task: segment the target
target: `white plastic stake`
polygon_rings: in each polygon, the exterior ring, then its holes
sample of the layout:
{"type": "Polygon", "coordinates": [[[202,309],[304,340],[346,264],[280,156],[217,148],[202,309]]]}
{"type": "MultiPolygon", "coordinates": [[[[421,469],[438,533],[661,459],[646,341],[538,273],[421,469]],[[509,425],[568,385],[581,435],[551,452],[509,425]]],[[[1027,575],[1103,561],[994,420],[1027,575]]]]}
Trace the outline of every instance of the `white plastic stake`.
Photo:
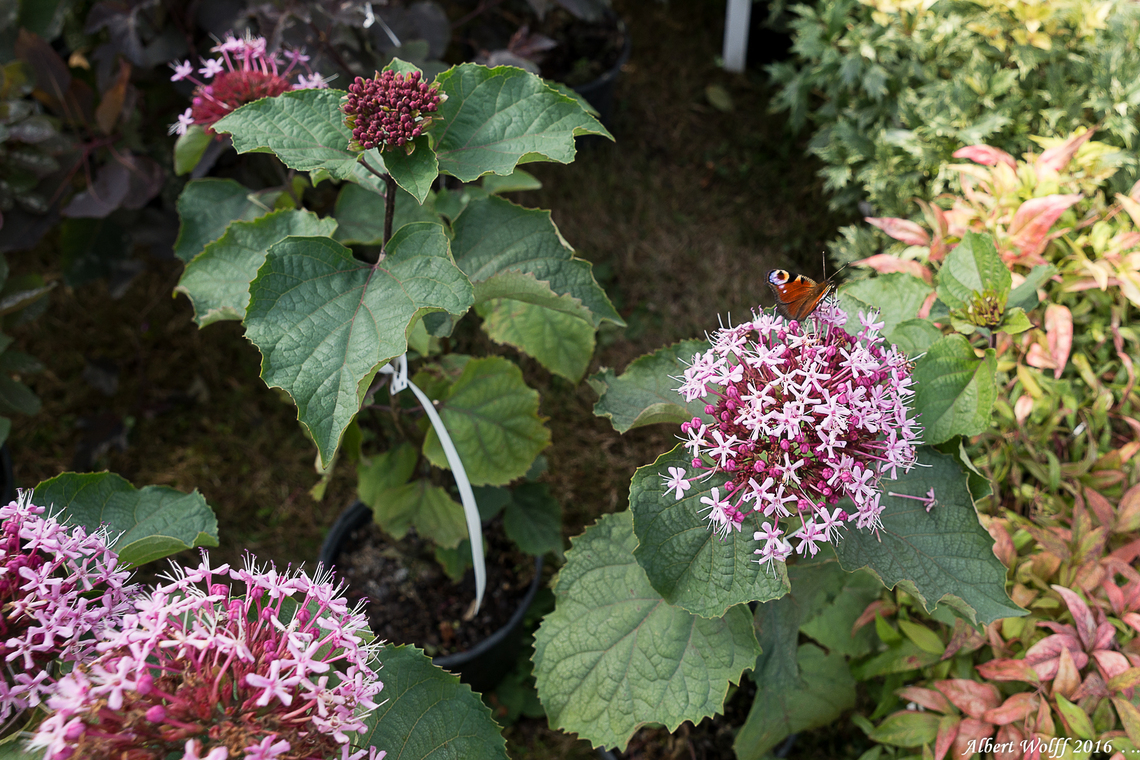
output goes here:
{"type": "Polygon", "coordinates": [[[748,46],[750,17],[752,0],[727,0],[723,53],[724,70],[734,73],[743,73],[745,69],[748,46]]]}
{"type": "Polygon", "coordinates": [[[456,481],[464,511],[469,533],[476,586],[476,599],[475,612],[479,609],[486,585],[486,572],[481,530],[481,521],[475,497],[461,460],[450,436],[430,399],[413,383],[408,379],[406,355],[402,355],[378,371],[392,375],[392,392],[397,393],[409,387],[422,406],[438,436],[456,481]]]}

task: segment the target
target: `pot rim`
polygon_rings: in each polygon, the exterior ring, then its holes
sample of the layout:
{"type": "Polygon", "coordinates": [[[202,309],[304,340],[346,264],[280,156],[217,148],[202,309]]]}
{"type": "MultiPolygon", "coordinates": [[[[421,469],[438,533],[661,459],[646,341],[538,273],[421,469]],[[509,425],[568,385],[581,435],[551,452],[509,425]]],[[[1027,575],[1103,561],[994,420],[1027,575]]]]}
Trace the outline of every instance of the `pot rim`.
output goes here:
{"type": "MultiPolygon", "coordinates": [[[[507,623],[469,649],[442,656],[432,657],[433,664],[445,668],[454,668],[475,659],[495,646],[520,624],[536,594],[541,583],[542,556],[535,556],[535,575],[519,605],[507,623]]],[[[323,541],[318,560],[325,568],[335,568],[334,560],[350,532],[372,520],[372,509],[358,498],[340,514],[323,541]]]]}

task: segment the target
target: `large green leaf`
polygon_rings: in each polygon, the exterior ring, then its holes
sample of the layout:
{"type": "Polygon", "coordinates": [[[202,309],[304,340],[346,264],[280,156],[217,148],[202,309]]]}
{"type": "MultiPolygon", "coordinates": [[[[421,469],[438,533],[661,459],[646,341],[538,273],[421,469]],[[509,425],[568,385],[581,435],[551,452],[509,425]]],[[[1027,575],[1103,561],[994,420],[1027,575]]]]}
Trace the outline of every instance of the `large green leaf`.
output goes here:
{"type": "Polygon", "coordinates": [[[990,290],[996,292],[998,304],[1005,304],[1009,294],[1012,280],[1010,272],[1002,260],[989,236],[974,232],[968,232],[954,249],[948,253],[939,271],[938,288],[938,298],[951,309],[960,309],[972,300],[975,294],[990,290]]]}
{"type": "Polygon", "coordinates": [[[213,136],[207,133],[204,128],[196,124],[191,126],[176,141],[173,154],[175,174],[179,176],[192,172],[209,146],[213,141],[213,136]]]}
{"type": "Polygon", "coordinates": [[[387,150],[384,154],[384,160],[388,171],[400,187],[419,203],[423,203],[439,174],[437,155],[431,150],[429,138],[424,134],[412,141],[413,152],[409,154],[402,149],[387,150]]]}
{"type": "Polygon", "coordinates": [[[422,651],[410,645],[386,645],[377,655],[383,666],[378,672],[385,686],[376,701],[382,704],[366,718],[367,731],[352,740],[357,747],[373,746],[387,752],[385,760],[507,760],[504,738],[483,701],[455,676],[434,665],[422,651]]]}
{"type": "Polygon", "coordinates": [[[147,486],[138,490],[118,474],[104,473],[65,473],[40,483],[33,492],[33,503],[60,512],[59,519],[93,530],[106,523],[112,536],[119,535],[114,547],[122,564],[137,566],[193,547],[218,545],[217,522],[214,513],[196,490],[188,494],[163,486],[147,486]]]}
{"type": "Polygon", "coordinates": [[[854,335],[862,329],[858,316],[859,312],[866,314],[878,313],[877,321],[885,323],[880,334],[888,334],[901,323],[916,317],[921,306],[933,289],[921,279],[906,273],[890,273],[847,283],[839,288],[838,297],[842,308],[848,315],[846,329],[854,335]]]}
{"type": "Polygon", "coordinates": [[[476,306],[477,313],[483,318],[483,329],[495,342],[512,346],[533,357],[550,371],[575,383],[579,382],[587,369],[595,347],[595,329],[593,325],[567,313],[512,299],[492,299],[476,306]]]}
{"type": "Polygon", "coordinates": [[[695,723],[722,710],[730,682],[738,683],[743,671],[753,666],[759,650],[746,607],[735,607],[720,619],[705,619],[668,604],[655,592],[631,554],[636,544],[630,512],[606,515],[574,540],[555,584],[556,609],[545,617],[535,636],[534,671],[539,695],[552,726],[578,734],[596,746],[625,747],[631,735],[641,726],[654,721],[674,730],[686,719],[695,723]]]}
{"type": "Polygon", "coordinates": [[[586,113],[576,101],[550,88],[537,76],[513,67],[488,68],[474,64],[463,64],[441,74],[436,80],[448,97],[439,107],[440,120],[428,130],[433,137],[440,170],[468,183],[487,173],[509,176],[517,164],[541,160],[569,163],[575,158],[575,137],[590,134],[612,137],[598,121],[586,113]]]}
{"type": "Polygon", "coordinates": [[[998,619],[1027,614],[1010,600],[1005,590],[1006,569],[993,554],[993,539],[980,524],[967,487],[967,476],[955,458],[923,446],[919,451],[919,466],[895,481],[884,481],[882,528],[876,533],[850,529],[835,549],[841,565],[851,571],[865,566],[875,573],[889,589],[899,584],[930,611],[939,603],[949,604],[974,623],[986,624],[998,619]],[[926,497],[932,488],[937,503],[929,509],[923,502],[890,494],[926,497]]]}
{"type": "Polygon", "coordinates": [[[218,320],[242,320],[249,302],[249,285],[264,262],[266,253],[272,245],[289,236],[327,236],[335,232],[337,222],[333,219],[321,219],[310,211],[280,210],[251,221],[234,221],[222,236],[205,247],[186,267],[175,290],[186,294],[192,301],[195,311],[195,320],[201,328],[218,320]]]}
{"type": "MultiPolygon", "coordinates": [[[[539,393],[527,386],[517,365],[502,357],[486,357],[468,361],[459,377],[451,386],[437,411],[451,437],[471,483],[475,485],[503,485],[526,474],[538,453],[550,444],[550,432],[538,414],[539,393]]],[[[446,468],[448,463],[436,432],[431,428],[424,439],[423,452],[434,465],[446,468]]]]}
{"type": "MultiPolygon", "coordinates": [[[[345,183],[338,194],[334,212],[338,225],[333,237],[346,245],[358,244],[379,245],[383,242],[385,207],[385,196],[352,183],[345,183]]],[[[440,217],[430,208],[418,203],[404,191],[397,190],[393,223],[393,233],[406,224],[424,221],[441,224],[440,217]]]]}
{"type": "Polygon", "coordinates": [[[23,383],[17,381],[5,374],[0,373],[0,414],[18,414],[33,415],[38,413],[41,407],[41,401],[37,395],[23,383]]]}
{"type": "Polygon", "coordinates": [[[504,512],[503,523],[506,534],[522,551],[536,556],[548,553],[562,554],[561,521],[561,505],[551,493],[548,484],[528,482],[514,488],[504,512]]]}
{"type": "Polygon", "coordinates": [[[248,221],[269,212],[271,208],[259,199],[252,191],[231,179],[205,178],[188,182],[177,200],[177,208],[180,218],[180,231],[174,246],[174,253],[184,262],[188,262],[198,255],[207,244],[221,237],[230,223],[236,220],[248,221]]]}
{"type": "Polygon", "coordinates": [[[445,489],[431,485],[429,481],[421,479],[394,488],[375,491],[367,502],[372,507],[375,520],[385,531],[397,539],[403,538],[410,527],[415,527],[418,534],[427,537],[438,546],[445,548],[455,548],[468,534],[463,507],[452,499],[445,489]]]}
{"type": "Polygon", "coordinates": [[[523,208],[499,197],[491,196],[471,201],[454,222],[452,248],[456,261],[473,283],[477,302],[499,297],[506,297],[568,312],[592,322],[595,327],[603,320],[624,324],[604,292],[593,277],[591,263],[576,257],[553,223],[549,211],[523,208]],[[570,295],[580,303],[544,295],[524,278],[518,276],[530,274],[557,296],[570,295]]]}
{"type": "Polygon", "coordinates": [[[665,492],[669,467],[690,468],[691,458],[682,443],[652,464],[637,469],[630,487],[630,506],[639,543],[635,555],[653,587],[667,601],[702,617],[715,618],[722,616],[728,608],[744,603],[779,598],[788,592],[786,566],[780,561],[761,567],[753,553],[759,547],[752,534],[762,528],[757,513],[748,513],[740,529],[724,539],[710,529],[700,510],[708,508],[699,501],[715,490],[724,494],[726,479],[722,476],[696,480],[680,501],[673,492],[665,492]]]}
{"type": "Polygon", "coordinates": [[[845,573],[828,551],[829,557],[822,556],[788,567],[791,589],[788,595],[756,606],[755,623],[762,652],[751,677],[758,689],[750,714],[738,733],[734,746],[738,759],[758,760],[791,733],[828,724],[855,703],[855,685],[844,657],[868,654],[872,646],[873,629],[865,626],[858,638],[851,637],[852,624],[881,590],[881,584],[868,573],[845,573]],[[801,632],[810,635],[826,648],[826,652],[814,643],[800,643],[801,632]]]}
{"type": "Polygon", "coordinates": [[[323,464],[328,464],[343,432],[356,413],[369,384],[379,367],[407,350],[405,334],[411,322],[423,312],[444,311],[458,315],[465,313],[472,303],[471,285],[451,260],[444,231],[438,224],[420,223],[405,226],[390,240],[387,257],[374,266],[355,259],[349,250],[327,237],[290,237],[272,246],[256,279],[251,283],[246,336],[262,351],[262,377],[269,386],[284,388],[298,405],[299,418],[317,444],[323,464]]]}
{"type": "Polygon", "coordinates": [[[979,434],[988,428],[993,406],[997,396],[996,369],[996,351],[986,348],[983,358],[978,358],[964,335],[952,334],[942,338],[928,348],[926,354],[916,361],[913,375],[916,391],[913,407],[924,430],[924,441],[929,444],[939,444],[957,435],[969,436],[979,434]]]}
{"type": "MultiPolygon", "coordinates": [[[[382,180],[366,170],[359,162],[362,153],[348,149],[352,134],[345,124],[341,104],[345,92],[333,89],[306,89],[290,91],[276,97],[260,99],[239,108],[213,125],[214,131],[230,134],[237,153],[255,152],[274,153],[286,166],[301,171],[323,170],[336,179],[348,180],[377,189],[384,187],[382,180]]],[[[378,151],[374,149],[363,153],[364,160],[379,173],[386,172],[385,164],[378,151]]]]}
{"type": "Polygon", "coordinates": [[[609,418],[614,428],[620,433],[646,425],[665,422],[679,424],[703,414],[706,403],[700,399],[687,403],[676,390],[680,383],[679,379],[694,355],[708,350],[709,342],[701,340],[688,340],[666,347],[634,360],[619,377],[612,369],[604,369],[590,377],[588,382],[600,397],[594,408],[594,415],[609,418]]]}

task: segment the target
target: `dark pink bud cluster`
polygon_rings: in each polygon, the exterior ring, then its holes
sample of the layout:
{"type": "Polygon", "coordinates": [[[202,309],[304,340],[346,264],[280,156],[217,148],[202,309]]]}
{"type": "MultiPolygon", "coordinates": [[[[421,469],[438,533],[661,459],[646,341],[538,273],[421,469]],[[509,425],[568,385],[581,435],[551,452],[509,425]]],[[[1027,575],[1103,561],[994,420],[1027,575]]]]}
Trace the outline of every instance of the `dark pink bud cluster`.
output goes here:
{"type": "Polygon", "coordinates": [[[363,150],[378,148],[385,150],[400,147],[410,151],[412,140],[426,130],[432,121],[430,114],[437,111],[439,105],[446,96],[441,96],[437,86],[422,81],[420,72],[405,74],[389,71],[376,73],[370,81],[358,76],[348,89],[347,101],[343,107],[346,118],[346,124],[352,131],[352,148],[363,150]]]}

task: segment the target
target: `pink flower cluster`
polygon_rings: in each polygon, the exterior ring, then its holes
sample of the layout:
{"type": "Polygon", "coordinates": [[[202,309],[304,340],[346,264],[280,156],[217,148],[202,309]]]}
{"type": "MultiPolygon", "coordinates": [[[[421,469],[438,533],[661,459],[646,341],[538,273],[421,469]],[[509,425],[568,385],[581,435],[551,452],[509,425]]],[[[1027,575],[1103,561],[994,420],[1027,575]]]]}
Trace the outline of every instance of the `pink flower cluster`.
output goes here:
{"type": "Polygon", "coordinates": [[[104,529],[88,535],[83,527],[68,527],[45,513],[45,508],[31,504],[32,491],[22,491],[14,502],[0,508],[0,653],[4,666],[4,677],[0,682],[0,725],[19,717],[27,708],[39,705],[55,688],[59,662],[81,662],[94,655],[95,637],[111,626],[129,609],[134,587],[126,584],[130,573],[116,570],[117,555],[107,546],[110,542],[104,529]]]}
{"type": "MultiPolygon", "coordinates": [[[[906,357],[877,334],[882,325],[860,315],[862,329],[855,338],[843,329],[847,317],[830,298],[803,324],[762,312],[754,320],[715,332],[710,350],[694,356],[678,390],[686,400],[707,399],[708,422],[696,417],[682,426],[693,469],[707,476],[722,472],[730,480],[701,499],[711,528],[724,535],[740,530],[746,513],[757,512],[770,519],[753,537],[763,545],[755,552],[762,564],[784,559],[794,550],[790,539],[799,539],[795,552],[816,554],[819,542],[838,542],[844,522],[854,521],[857,528],[875,530],[881,527],[880,480],[913,468],[919,439],[906,402],[913,395],[911,369],[906,357]],[[786,536],[780,520],[795,516],[798,528],[786,536]],[[848,496],[855,510],[851,515],[835,505],[848,496]]],[[[691,486],[685,469],[673,467],[664,479],[679,501],[691,486]]]]}
{"type": "Polygon", "coordinates": [[[105,632],[97,647],[100,656],[63,677],[48,703],[51,712],[28,745],[33,749],[46,749],[45,760],[88,759],[164,760],[171,752],[182,752],[187,760],[226,760],[318,759],[377,760],[385,755],[374,748],[354,751],[349,735],[365,731],[364,720],[383,686],[372,668],[377,645],[365,643],[368,623],[358,609],[350,610],[341,592],[327,577],[256,568],[248,558],[244,569],[212,568],[204,554],[200,566],[176,570],[147,596],[137,599],[117,630],[105,632]]]}
{"type": "Polygon", "coordinates": [[[414,71],[406,75],[389,70],[376,73],[371,81],[359,76],[350,86],[343,110],[346,115],[346,124],[352,131],[354,149],[366,150],[379,147],[383,150],[404,147],[431,125],[432,117],[427,115],[436,111],[443,98],[438,91],[438,86],[422,82],[420,72],[414,71]]]}
{"type": "Polygon", "coordinates": [[[170,128],[170,133],[182,135],[193,124],[207,128],[242,105],[267,97],[274,97],[293,89],[318,89],[328,87],[325,79],[308,67],[309,57],[301,51],[286,50],[283,54],[269,53],[265,38],[248,36],[239,39],[229,34],[211,50],[220,57],[202,60],[196,78],[193,64],[188,60],[171,65],[174,71],[171,81],[189,80],[196,85],[192,98],[192,104],[170,128]],[[306,73],[297,75],[297,82],[290,83],[289,76],[300,66],[306,73]]]}

